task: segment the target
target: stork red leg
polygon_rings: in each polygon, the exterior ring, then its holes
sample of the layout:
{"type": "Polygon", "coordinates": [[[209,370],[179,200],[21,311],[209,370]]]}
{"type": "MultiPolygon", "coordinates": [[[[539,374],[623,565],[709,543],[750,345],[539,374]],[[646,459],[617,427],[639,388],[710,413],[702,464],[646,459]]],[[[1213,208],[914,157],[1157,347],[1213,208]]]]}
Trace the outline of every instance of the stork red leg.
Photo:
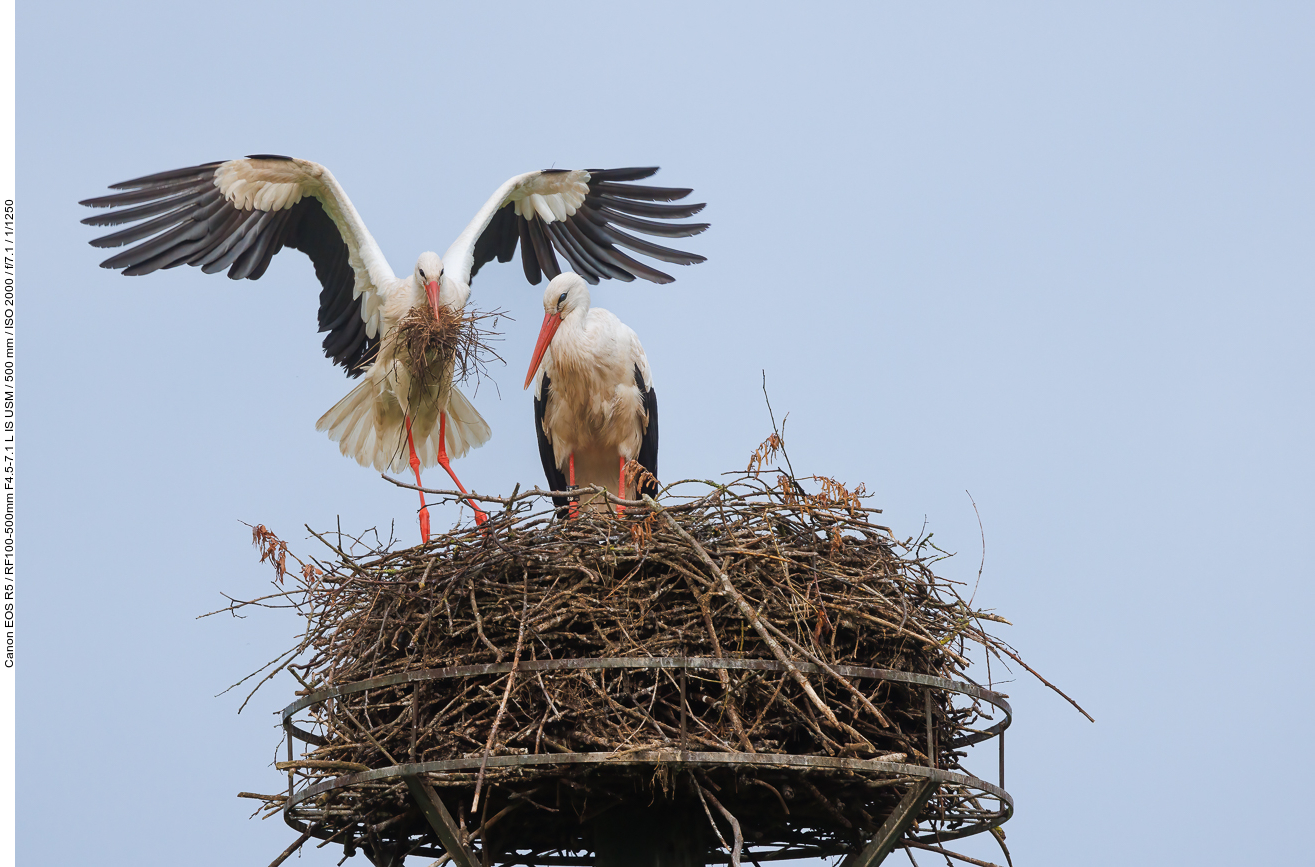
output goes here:
{"type": "MultiPolygon", "coordinates": [[[[621,499],[627,499],[625,481],[625,470],[626,460],[624,456],[619,456],[619,468],[618,497],[621,499]]],[[[618,503],[617,508],[618,516],[623,515],[624,507],[618,503]]]]}
{"type": "MultiPolygon", "coordinates": [[[[421,487],[420,462],[414,444],[409,414],[405,414],[404,419],[407,435],[410,458],[409,462],[416,478],[417,487],[421,487]]],[[[422,542],[428,542],[430,533],[430,518],[425,501],[424,492],[419,492],[421,506],[419,514],[420,528],[422,535],[422,542]]]]}
{"type": "MultiPolygon", "coordinates": [[[[440,430],[437,461],[448,474],[461,492],[468,495],[466,490],[451,468],[446,451],[445,437],[446,423],[446,412],[441,412],[439,417],[440,421],[440,430]]],[[[487,519],[487,514],[482,510],[471,500],[466,500],[474,512],[477,525],[483,524],[487,519]]]]}

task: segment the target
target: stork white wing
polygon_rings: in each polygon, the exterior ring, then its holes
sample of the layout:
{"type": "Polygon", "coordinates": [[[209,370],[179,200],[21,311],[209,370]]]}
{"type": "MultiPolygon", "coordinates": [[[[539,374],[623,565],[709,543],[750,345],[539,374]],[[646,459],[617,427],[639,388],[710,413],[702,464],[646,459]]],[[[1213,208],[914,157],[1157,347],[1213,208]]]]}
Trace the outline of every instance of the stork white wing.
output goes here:
{"type": "Polygon", "coordinates": [[[96,248],[136,244],[101,263],[103,268],[122,269],[125,275],[139,275],[187,264],[212,274],[227,268],[230,279],[258,279],[283,246],[303,251],[310,257],[320,284],[319,330],[329,332],[323,343],[325,355],[357,377],[372,360],[381,337],[383,297],[396,278],[345,192],[327,169],[315,162],[275,155],[258,155],[159,173],[112,185],[111,189],[125,191],[80,202],[86,206],[115,209],[83,220],[85,224],[100,226],[138,224],[91,241],[96,248]]]}
{"type": "Polygon", "coordinates": [[[553,248],[567,259],[571,269],[592,285],[608,277],[628,282],[638,277],[657,283],[672,283],[674,278],[623,253],[618,246],[666,262],[686,265],[704,261],[705,257],[665,247],[631,235],[620,227],[659,238],[689,237],[704,231],[709,224],[668,222],[690,217],[703,210],[704,204],[667,204],[689,196],[691,189],[643,186],[629,182],[649,177],[659,170],[655,167],[602,170],[549,169],[517,175],[500,186],[443,256],[444,268],[467,285],[483,265],[496,258],[500,262],[510,261],[519,242],[525,275],[531,284],[537,284],[544,274],[550,279],[562,272],[553,248]]]}

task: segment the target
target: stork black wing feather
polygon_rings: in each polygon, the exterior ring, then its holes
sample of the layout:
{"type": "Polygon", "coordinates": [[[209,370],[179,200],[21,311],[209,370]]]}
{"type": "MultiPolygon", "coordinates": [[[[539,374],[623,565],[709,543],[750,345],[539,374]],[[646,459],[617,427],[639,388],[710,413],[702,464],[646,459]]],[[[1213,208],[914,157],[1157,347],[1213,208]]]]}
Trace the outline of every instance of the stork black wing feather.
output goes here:
{"type": "Polygon", "coordinates": [[[627,270],[638,277],[657,284],[668,284],[674,282],[675,278],[667,274],[630,257],[618,249],[612,248],[609,255],[615,259],[627,270]]]}
{"type": "MultiPolygon", "coordinates": [[[[534,418],[536,434],[541,461],[550,490],[559,491],[567,490],[568,481],[565,475],[557,466],[553,446],[545,431],[543,422],[548,402],[551,398],[551,379],[544,373],[538,394],[534,400],[534,418]]],[[[559,516],[563,515],[569,501],[564,497],[553,497],[553,501],[559,510],[559,516]]]]}
{"type": "Polygon", "coordinates": [[[214,170],[221,166],[224,161],[216,161],[208,163],[152,174],[110,185],[109,189],[122,190],[167,186],[182,179],[194,179],[199,178],[209,181],[213,180],[214,170]]]}
{"type": "Polygon", "coordinates": [[[514,256],[520,236],[513,208],[509,210],[513,210],[512,216],[503,224],[502,237],[497,258],[499,262],[505,263],[510,261],[514,256]]]}
{"type": "Polygon", "coordinates": [[[587,169],[590,176],[591,183],[595,181],[604,182],[622,182],[640,180],[650,177],[658,172],[659,167],[632,167],[605,170],[587,169]]]}
{"type": "Polygon", "coordinates": [[[614,244],[618,244],[655,258],[680,264],[692,264],[703,261],[704,257],[691,254],[643,241],[624,232],[612,225],[608,214],[596,211],[583,205],[578,212],[584,216],[582,223],[590,223],[596,236],[610,249],[615,250],[614,244]]]}
{"type": "Polygon", "coordinates": [[[582,206],[577,212],[577,216],[583,218],[572,221],[575,226],[580,229],[582,234],[589,238],[606,251],[608,259],[618,267],[637,277],[659,284],[666,284],[674,282],[674,278],[630,257],[614,246],[610,227],[597,214],[582,206]]]}
{"type": "Polygon", "coordinates": [[[499,262],[506,262],[511,259],[520,236],[515,225],[517,217],[512,206],[503,206],[494,216],[476,242],[473,255],[473,263],[470,276],[472,280],[482,266],[496,258],[499,262]]]}
{"type": "Polygon", "coordinates": [[[225,202],[219,201],[221,206],[206,222],[206,236],[186,261],[190,264],[204,268],[207,263],[222,255],[232,242],[230,235],[246,218],[246,212],[223,206],[225,202]]]}
{"type": "Polygon", "coordinates": [[[156,237],[128,249],[102,262],[101,267],[114,269],[138,266],[177,245],[183,242],[194,241],[204,237],[204,226],[188,219],[156,237]]]}
{"type": "Polygon", "coordinates": [[[647,256],[664,261],[684,265],[700,263],[706,261],[706,257],[677,250],[648,242],[630,235],[614,227],[609,227],[608,232],[613,238],[615,243],[647,256]]]}
{"type": "Polygon", "coordinates": [[[263,272],[268,263],[266,252],[282,233],[282,229],[289,217],[289,210],[270,212],[270,219],[262,222],[261,227],[256,231],[254,240],[237,258],[229,275],[233,279],[253,279],[263,272]]]}
{"type": "MultiPolygon", "coordinates": [[[[98,226],[117,225],[142,219],[198,202],[207,197],[209,190],[202,186],[199,190],[186,187],[183,192],[138,207],[112,211],[108,213],[93,215],[80,221],[83,225],[98,226]]],[[[108,246],[99,243],[103,238],[92,242],[92,246],[108,246]]]]}
{"type": "MultiPolygon", "coordinates": [[[[316,200],[308,197],[293,206],[295,224],[290,230],[285,246],[305,252],[313,263],[317,277],[332,300],[331,307],[347,304],[356,309],[358,328],[351,320],[331,331],[324,341],[325,354],[336,363],[345,367],[349,376],[359,376],[363,369],[360,360],[372,354],[379,335],[367,337],[360,314],[361,298],[352,299],[355,278],[348,259],[348,250],[336,225],[316,200]]],[[[320,331],[326,330],[325,317],[320,318],[320,331]]],[[[321,309],[326,307],[322,292],[321,309]]]]}
{"type": "Polygon", "coordinates": [[[90,241],[91,246],[99,248],[109,248],[123,246],[147,238],[176,225],[184,219],[195,220],[198,211],[205,210],[192,203],[168,212],[162,215],[126,229],[90,241]]]}
{"type": "Polygon", "coordinates": [[[531,285],[537,285],[541,279],[541,270],[536,256],[533,249],[533,242],[529,232],[529,221],[522,219],[516,220],[520,242],[521,255],[524,274],[531,285]]]}
{"type": "Polygon", "coordinates": [[[322,345],[327,356],[337,358],[349,356],[364,337],[364,323],[358,316],[350,319],[342,326],[330,332],[323,341],[322,345]]]}
{"type": "Polygon", "coordinates": [[[606,221],[606,217],[582,205],[577,214],[584,218],[576,222],[579,228],[607,251],[610,258],[616,260],[617,264],[636,276],[656,283],[663,284],[674,282],[674,278],[630,257],[614,246],[617,241],[615,234],[616,230],[606,221]]]}
{"type": "Polygon", "coordinates": [[[578,245],[590,255],[594,262],[595,267],[606,276],[626,282],[631,282],[635,279],[633,275],[623,269],[620,262],[610,255],[609,251],[590,238],[585,232],[583,227],[587,224],[587,220],[568,220],[564,225],[578,245]]]}
{"type": "Polygon", "coordinates": [[[545,224],[545,228],[557,249],[566,257],[572,266],[572,269],[592,285],[596,285],[599,281],[600,272],[595,269],[591,260],[563,227],[562,223],[555,222],[545,224]]]}
{"type": "Polygon", "coordinates": [[[661,219],[682,219],[694,216],[706,208],[706,203],[680,204],[665,204],[636,201],[609,195],[600,195],[595,198],[598,205],[639,216],[661,219]]]}
{"type": "Polygon", "coordinates": [[[691,193],[693,189],[683,188],[669,188],[617,183],[605,181],[595,184],[591,181],[590,185],[591,191],[601,195],[608,195],[637,200],[670,202],[685,198],[691,193]]]}
{"type": "Polygon", "coordinates": [[[679,223],[665,223],[643,219],[606,207],[599,207],[598,212],[606,218],[609,222],[635,230],[651,236],[672,238],[693,236],[701,233],[709,227],[708,223],[683,224],[679,223]]]}
{"type": "MultiPolygon", "coordinates": [[[[269,218],[270,212],[252,210],[243,214],[249,214],[233,229],[226,242],[227,246],[220,255],[215,256],[201,266],[204,273],[211,274],[227,269],[254,239],[256,233],[269,218]]],[[[234,276],[235,268],[229,276],[234,276]]]]}
{"type": "Polygon", "coordinates": [[[117,207],[155,201],[164,196],[171,196],[194,193],[210,193],[214,185],[203,181],[167,187],[148,189],[84,200],[79,203],[86,206],[100,208],[117,207]]]}
{"type": "Polygon", "coordinates": [[[258,253],[252,254],[259,257],[245,275],[247,279],[255,280],[260,278],[265,272],[275,255],[284,247],[287,236],[292,223],[292,210],[279,211],[276,225],[266,232],[258,253]]]}
{"type": "Polygon", "coordinates": [[[550,280],[562,273],[553,251],[552,246],[546,237],[540,219],[531,219],[526,222],[533,249],[541,270],[550,280]]]}
{"type": "MultiPolygon", "coordinates": [[[[658,477],[658,411],[656,394],[653,388],[647,387],[640,369],[636,364],[634,371],[636,385],[644,396],[644,406],[648,417],[639,452],[637,462],[656,478],[658,477]]],[[[640,486],[639,493],[656,497],[659,487],[651,482],[640,486]]]]}

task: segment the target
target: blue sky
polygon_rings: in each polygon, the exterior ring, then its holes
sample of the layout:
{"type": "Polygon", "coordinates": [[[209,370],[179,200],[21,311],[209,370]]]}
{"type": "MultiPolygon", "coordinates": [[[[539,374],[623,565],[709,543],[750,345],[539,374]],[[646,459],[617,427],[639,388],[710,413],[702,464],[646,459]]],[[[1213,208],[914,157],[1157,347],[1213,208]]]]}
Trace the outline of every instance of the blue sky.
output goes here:
{"type": "MultiPolygon", "coordinates": [[[[102,269],[76,202],[136,175],[261,151],[313,158],[335,172],[398,273],[446,246],[502,180],[530,168],[662,165],[656,181],[693,187],[713,228],[687,246],[709,257],[668,287],[604,285],[592,295],[640,333],[661,399],[663,476],[708,476],[741,466],[770,429],[760,390],[763,369],[797,470],[864,483],[901,537],[928,526],[949,551],[948,578],[974,578],[981,553],[974,498],[986,532],[986,567],[977,599],[1014,622],[1001,633],[1097,717],[1094,726],[1025,675],[1011,685],[1008,787],[1018,804],[1008,837],[1017,864],[1230,864],[1300,858],[1304,840],[1274,827],[1275,806],[1303,802],[1311,651],[1312,403],[1315,231],[1314,10],[1300,3],[909,4],[465,4],[227,3],[222,6],[128,2],[78,8],[26,2],[18,7],[18,196],[24,293],[19,301],[22,666],[19,676],[19,857],[26,865],[89,858],[112,865],[185,857],[191,864],[266,864],[293,836],[277,819],[259,823],[235,792],[276,788],[274,716],[294,687],[276,679],[238,716],[239,697],[214,695],[280,651],[296,629],[290,617],[194,618],[268,585],[242,522],[265,523],[299,550],[314,550],[304,526],[414,530],[414,498],[343,458],[313,423],[349,386],[318,350],[315,280],[304,257],[286,251],[257,283],[180,269],[132,279],[102,269]]],[[[493,493],[540,481],[529,396],[519,389],[540,320],[540,293],[513,266],[489,267],[477,279],[472,304],[509,309],[503,369],[473,397],[495,435],[455,467],[468,486],[493,493]]],[[[308,850],[301,863],[327,866],[342,854],[308,850]]],[[[964,850],[995,861],[989,841],[964,850]]]]}

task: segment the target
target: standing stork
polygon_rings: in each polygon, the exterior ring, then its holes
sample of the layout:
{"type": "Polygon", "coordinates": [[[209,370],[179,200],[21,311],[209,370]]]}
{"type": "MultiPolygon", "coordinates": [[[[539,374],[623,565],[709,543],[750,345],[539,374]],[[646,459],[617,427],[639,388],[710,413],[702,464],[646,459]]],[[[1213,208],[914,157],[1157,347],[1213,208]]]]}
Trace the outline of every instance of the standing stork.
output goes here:
{"type": "MultiPolygon", "coordinates": [[[[635,237],[619,227],[662,238],[693,236],[708,225],[671,222],[698,214],[703,204],[670,204],[687,196],[691,190],[643,186],[629,182],[652,176],[658,169],[571,170],[551,169],[517,175],[501,185],[442,256],[422,253],[411,276],[397,278],[340,185],[328,170],[315,162],[275,155],[256,155],[150,175],[111,186],[119,192],[80,203],[114,210],[81,221],[94,226],[137,224],[91,241],[98,248],[135,244],[100,264],[136,276],[186,264],[213,273],[227,269],[230,279],[258,279],[282,247],[300,250],[309,256],[321,285],[319,323],[325,355],[363,382],[321,417],[316,425],[361,465],[400,473],[408,461],[420,486],[420,468],[440,464],[463,494],[467,493],[448,462],[489,439],[489,426],[452,381],[454,358],[431,359],[421,376],[412,376],[395,335],[399,323],[415,308],[427,304],[436,317],[442,308],[461,314],[475,273],[490,260],[509,261],[520,243],[524,273],[532,285],[562,273],[553,247],[590,283],[607,278],[668,283],[672,277],[625,254],[619,247],[670,263],[693,264],[704,259],[635,237]]],[[[420,530],[427,541],[430,518],[421,492],[420,530]]],[[[486,515],[468,498],[479,524],[486,515]]]]}
{"type": "MultiPolygon", "coordinates": [[[[649,480],[625,482],[625,466],[631,458],[655,478],[657,471],[658,435],[657,401],[648,360],[635,332],[607,310],[590,307],[590,293],[582,276],[567,272],[549,281],[543,298],[545,316],[524,385],[527,389],[538,373],[534,404],[536,431],[544,472],[553,491],[598,484],[622,499],[637,499],[640,493],[657,494],[657,485],[649,480]]],[[[559,508],[568,506],[564,498],[553,498],[559,508]]]]}

